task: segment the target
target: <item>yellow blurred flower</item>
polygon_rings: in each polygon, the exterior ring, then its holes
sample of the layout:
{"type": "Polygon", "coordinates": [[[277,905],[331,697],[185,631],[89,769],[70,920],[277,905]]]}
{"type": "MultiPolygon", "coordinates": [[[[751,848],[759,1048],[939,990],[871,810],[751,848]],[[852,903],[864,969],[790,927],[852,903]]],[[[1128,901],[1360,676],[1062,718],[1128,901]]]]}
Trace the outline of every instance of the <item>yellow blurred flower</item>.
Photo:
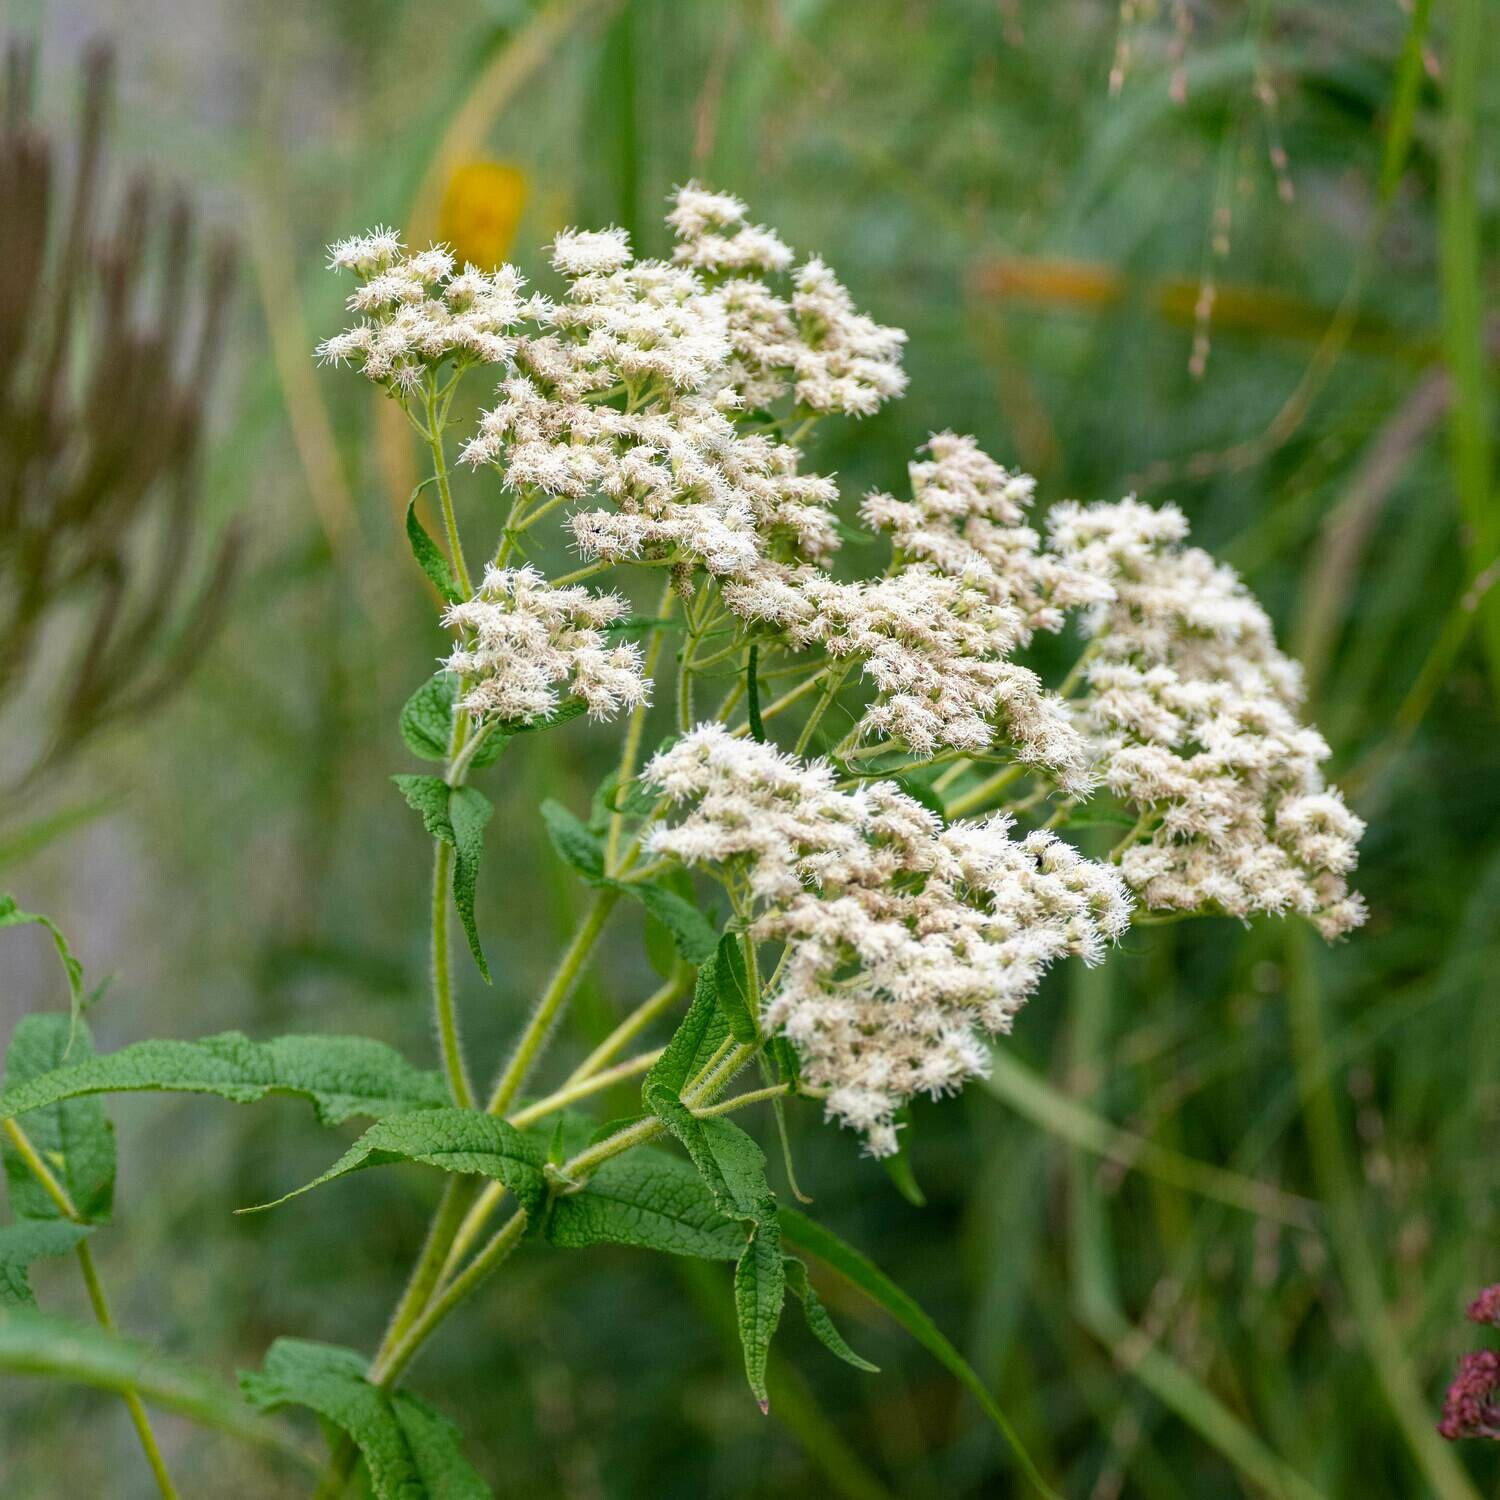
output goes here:
{"type": "Polygon", "coordinates": [[[527,176],[520,168],[501,162],[480,160],[457,167],[447,183],[441,207],[440,238],[452,246],[457,260],[488,270],[503,262],[514,240],[527,195],[527,176]]]}

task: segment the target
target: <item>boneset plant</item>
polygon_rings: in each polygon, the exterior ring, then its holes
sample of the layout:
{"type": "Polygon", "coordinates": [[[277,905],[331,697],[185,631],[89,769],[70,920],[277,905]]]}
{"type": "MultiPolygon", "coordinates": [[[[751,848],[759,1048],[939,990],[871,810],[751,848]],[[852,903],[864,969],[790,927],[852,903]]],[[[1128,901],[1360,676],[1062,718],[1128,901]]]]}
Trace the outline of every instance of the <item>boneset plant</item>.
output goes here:
{"type": "MultiPolygon", "coordinates": [[[[405,521],[415,559],[440,596],[450,652],[401,713],[406,748],[436,768],[394,778],[433,839],[431,975],[442,1074],[422,1073],[371,1039],[150,1041],[46,1071],[17,1040],[3,1096],[20,1216],[89,1217],[27,1187],[25,1131],[51,1142],[57,1178],[82,1170],[67,1122],[100,1090],[176,1087],[248,1101],[278,1090],[308,1095],[325,1124],[362,1114],[376,1121],[311,1187],[384,1162],[421,1161],[448,1175],[426,1242],[374,1356],[282,1339],[242,1388],[256,1406],[309,1405],[342,1432],[320,1493],[338,1494],[362,1457],[377,1496],[486,1494],[447,1425],[398,1387],[412,1360],[453,1311],[523,1245],[562,1250],[604,1242],[727,1261],[750,1391],[765,1408],[767,1352],[789,1291],[830,1351],[864,1369],[817,1299],[803,1251],[892,1309],[1006,1426],[983,1386],[932,1325],[856,1251],[776,1196],[761,1148],[734,1116],[768,1110],[786,1147],[783,1100],[804,1096],[878,1157],[897,1153],[909,1101],[959,1091],[1059,959],[1100,963],[1129,927],[1203,914],[1300,916],[1334,939],[1363,919],[1346,879],[1363,826],[1319,775],[1328,746],[1299,719],[1299,673],[1236,575],[1187,543],[1182,513],[1137,503],[1053,506],[1043,532],[1028,522],[1034,486],[955,433],[933,435],[909,469],[903,495],[867,495],[859,519],[890,544],[882,573],[847,581],[829,570],[844,535],[834,478],[805,470],[807,439],[821,421],[867,415],[903,391],[902,334],[863,315],[822,260],[802,263],[735,198],[689,184],[672,203],[673,260],[635,260],[623,230],[561,233],[551,247],[557,290],[530,294],[516,269],[458,268],[442,247],[411,253],[386,229],[334,245],[332,266],[354,276],[356,325],[319,346],[324,361],[353,366],[400,404],[430,454],[442,546],[422,527],[415,495],[405,521]],[[622,725],[619,760],[586,809],[539,809],[559,856],[594,893],[589,908],[487,1090],[475,1086],[454,1002],[455,924],[488,979],[474,899],[490,805],[479,785],[583,713],[622,725]],[[570,1073],[546,1074],[548,1037],[611,920],[671,934],[672,972],[570,1073]],[[493,474],[498,523],[479,554],[460,532],[449,480],[456,447],[460,461],[493,474]],[[1017,659],[1039,632],[1075,631],[1077,661],[1054,687],[1017,659]],[[462,380],[499,378],[495,402],[458,447],[449,417],[462,380]],[[638,1076],[638,1114],[604,1124],[586,1110],[593,1095],[638,1076]],[[535,565],[544,525],[570,536],[578,566],[551,578],[535,565]],[[661,581],[648,614],[600,585],[645,570],[661,581]]],[[[70,1024],[50,1020],[48,1064],[61,1062],[70,1024]]]]}

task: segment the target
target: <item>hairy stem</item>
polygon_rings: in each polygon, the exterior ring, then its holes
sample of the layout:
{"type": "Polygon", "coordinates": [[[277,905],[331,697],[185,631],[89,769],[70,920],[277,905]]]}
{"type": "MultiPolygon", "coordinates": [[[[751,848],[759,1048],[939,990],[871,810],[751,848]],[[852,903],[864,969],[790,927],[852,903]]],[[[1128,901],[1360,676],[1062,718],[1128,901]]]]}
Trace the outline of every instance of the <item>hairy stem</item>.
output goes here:
{"type": "Polygon", "coordinates": [[[434,473],[437,482],[443,522],[456,581],[465,598],[472,597],[473,588],[466,564],[450,487],[442,436],[442,424],[433,392],[429,390],[426,399],[427,424],[424,432],[432,458],[434,473]]]}
{"type": "MultiPolygon", "coordinates": [[[[642,702],[632,711],[628,724],[616,779],[616,798],[634,775],[642,741],[649,704],[642,702]]],[[[610,820],[606,844],[606,867],[611,870],[616,869],[624,816],[623,812],[615,811],[610,820]]],[[[654,678],[663,647],[663,630],[659,625],[653,632],[643,665],[643,673],[648,682],[654,678]]],[[[670,581],[664,587],[657,608],[657,618],[665,620],[670,614],[676,596],[670,581]]]]}
{"type": "Polygon", "coordinates": [[[434,1008],[444,1069],[454,1104],[461,1108],[472,1108],[475,1102],[472,1087],[468,1079],[459,1036],[452,987],[450,952],[449,910],[453,849],[445,840],[436,838],[432,889],[431,962],[434,1008]]]}
{"type": "MultiPolygon", "coordinates": [[[[48,1166],[22,1127],[13,1118],[3,1121],[4,1131],[17,1152],[64,1218],[79,1225],[87,1222],[78,1211],[67,1190],[48,1166]]],[[[137,1393],[126,1388],[121,1394],[158,1489],[164,1500],[177,1500],[177,1492],[169,1474],[147,1412],[137,1393]]],[[[76,1254],[91,1306],[98,1324],[111,1333],[116,1329],[88,1242],[83,1240],[76,1245],[76,1254]]]]}
{"type": "Polygon", "coordinates": [[[489,1114],[503,1115],[512,1103],[545,1042],[552,1025],[571,992],[620,895],[618,890],[606,889],[600,891],[562,958],[497,1083],[487,1106],[489,1114]]]}
{"type": "Polygon", "coordinates": [[[1026,767],[1017,762],[999,770],[965,794],[946,805],[946,813],[951,820],[981,808],[1001,791],[1026,773],[1026,767]]]}
{"type": "Polygon", "coordinates": [[[519,1242],[525,1231],[527,1215],[524,1209],[518,1209],[463,1271],[431,1300],[403,1338],[386,1357],[372,1365],[369,1379],[384,1389],[391,1388],[414,1356],[448,1314],[499,1267],[519,1242]]]}
{"type": "Polygon", "coordinates": [[[839,668],[828,667],[824,690],[803,727],[794,747],[793,754],[800,757],[804,752],[823,717],[834,701],[850,669],[847,663],[839,668]]]}
{"type": "Polygon", "coordinates": [[[684,969],[666,982],[623,1020],[565,1080],[564,1088],[579,1083],[593,1076],[616,1056],[653,1020],[672,1005],[687,989],[687,975],[684,969]]]}
{"type": "Polygon", "coordinates": [[[562,1088],[509,1116],[509,1123],[518,1127],[524,1127],[617,1083],[645,1072],[660,1058],[664,1049],[656,1048],[578,1081],[566,1084],[562,1088]]]}

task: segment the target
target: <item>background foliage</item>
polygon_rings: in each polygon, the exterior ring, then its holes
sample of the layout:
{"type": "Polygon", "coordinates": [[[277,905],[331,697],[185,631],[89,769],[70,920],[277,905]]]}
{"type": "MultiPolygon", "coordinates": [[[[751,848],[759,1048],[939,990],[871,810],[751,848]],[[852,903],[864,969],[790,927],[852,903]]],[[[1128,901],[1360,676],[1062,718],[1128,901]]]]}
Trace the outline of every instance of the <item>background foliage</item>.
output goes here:
{"type": "MultiPolygon", "coordinates": [[[[10,7],[11,25],[43,39],[44,114],[67,116],[81,38],[113,30],[121,48],[116,154],[185,183],[246,253],[203,486],[211,517],[241,516],[249,535],[225,631],[189,688],[142,723],[97,741],[65,777],[0,809],[4,885],[57,918],[104,993],[91,1014],[101,1050],[150,1034],[368,1032],[425,1061],[426,842],[386,780],[406,763],[394,714],[443,647],[398,529],[416,470],[403,425],[355,382],[317,373],[306,351],[339,321],[340,286],[319,269],[324,242],[379,220],[501,243],[531,273],[557,227],[615,220],[658,253],[665,191],[693,173],[741,194],[796,247],[822,251],[874,314],[910,330],[911,395],[868,422],[827,428],[812,455],[851,497],[890,484],[927,432],[950,425],[1038,475],[1043,497],[1177,499],[1200,541],[1241,568],[1307,665],[1338,779],[1371,825],[1360,876],[1371,925],[1326,956],[1278,927],[1204,923],[1145,931],[1107,972],[1057,975],[1023,1015],[990,1084],[911,1122],[920,1211],[805,1103],[792,1106],[799,1171],[819,1214],[914,1292],[980,1370],[1056,1489],[1070,1496],[1474,1494],[1496,1483],[1493,1454],[1444,1449],[1430,1433],[1473,1290],[1498,1276],[1494,1134],[1500,1115],[1500,1019],[1487,1003],[1500,946],[1500,593],[1472,589],[1500,528],[1491,445],[1500,88],[1484,0],[1221,4],[1016,0],[602,0],[131,6],[29,2],[10,7]],[[1401,53],[1423,25],[1405,108],[1398,103],[1401,53]],[[1217,289],[1209,340],[1195,310],[1208,277],[1217,289]],[[38,820],[89,814],[43,845],[38,820]]],[[[416,1383],[469,1433],[468,1455],[502,1492],[595,1496],[979,1496],[1021,1492],[1006,1455],[969,1396],[892,1325],[827,1288],[834,1316],[883,1374],[854,1375],[793,1330],[773,1362],[770,1421],[745,1396],[721,1268],[601,1248],[563,1258],[524,1255],[425,1355],[416,1383]]],[[[286,1333],[367,1348],[396,1292],[439,1185],[414,1169],[360,1175],[262,1216],[230,1217],[315,1175],[331,1158],[303,1105],[121,1099],[117,1224],[92,1238],[123,1328],[226,1372],[286,1333]]],[[[606,768],[608,734],[579,721],[508,757],[478,896],[494,990],[461,969],[474,1056],[495,1058],[586,900],[530,811],[546,795],[580,808],[606,768]]],[[[0,1488],[9,1497],[150,1493],[119,1403],[58,1384],[8,1380],[0,1394],[0,1488]]],[[[159,1428],[186,1493],[301,1494],[286,1463],[164,1417],[159,1428]]],[[[563,1048],[581,1054],[654,981],[623,926],[582,989],[563,1048]]],[[[21,931],[0,945],[2,1021],[66,1002],[45,932],[21,931]]],[[[65,1264],[31,1272],[44,1304],[83,1310],[65,1264]]],[[[471,480],[459,500],[476,517],[497,497],[471,480]]]]}

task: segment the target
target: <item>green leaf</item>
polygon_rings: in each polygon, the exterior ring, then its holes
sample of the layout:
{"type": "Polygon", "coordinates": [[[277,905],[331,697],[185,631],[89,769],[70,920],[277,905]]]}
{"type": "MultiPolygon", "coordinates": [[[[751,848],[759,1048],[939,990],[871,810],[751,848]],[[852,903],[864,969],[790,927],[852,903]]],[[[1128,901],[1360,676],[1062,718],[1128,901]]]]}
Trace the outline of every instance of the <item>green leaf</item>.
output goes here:
{"type": "Polygon", "coordinates": [[[794,1209],[781,1208],[778,1217],[785,1240],[825,1262],[872,1301],[885,1310],[970,1392],[1013,1452],[1020,1467],[1038,1491],[1054,1500],[1059,1500],[1054,1491],[1046,1484],[1011,1424],[981,1378],[915,1301],[861,1253],[830,1231],[794,1209]]]}
{"type": "Polygon", "coordinates": [[[646,1147],[606,1162],[579,1192],[559,1197],[553,1206],[545,1237],[561,1248],[577,1248],[602,1243],[637,1246],[667,1253],[706,1259],[736,1260],[746,1245],[744,1229],[721,1214],[693,1166],[680,1158],[646,1147]]]}
{"type": "Polygon", "coordinates": [[[35,1219],[0,1227],[0,1306],[36,1306],[27,1275],[28,1268],[35,1259],[65,1254],[92,1232],[93,1226],[60,1219],[43,1220],[35,1219]]]}
{"type": "Polygon", "coordinates": [[[590,885],[602,886],[608,883],[605,873],[605,851],[603,839],[594,833],[570,811],[556,800],[543,801],[540,811],[549,837],[560,858],[590,885]]]}
{"type": "MultiPolygon", "coordinates": [[[[80,1217],[102,1223],[110,1218],[116,1171],[116,1149],[113,1129],[97,1099],[53,1100],[26,1121],[26,1135],[68,1194],[80,1217]]],[[[59,1069],[67,1056],[83,1067],[95,1057],[87,1024],[80,1021],[75,1033],[68,1018],[55,1012],[25,1016],[17,1025],[6,1054],[1,1100],[59,1069]]],[[[11,1208],[19,1219],[56,1220],[61,1211],[8,1141],[2,1147],[11,1208]]]]}
{"type": "Polygon", "coordinates": [[[543,731],[557,727],[574,719],[587,711],[587,703],[577,698],[571,698],[563,702],[551,715],[527,720],[513,720],[499,721],[507,735],[543,731]]]}
{"type": "Polygon", "coordinates": [[[753,1010],[747,969],[738,936],[727,931],[718,939],[713,957],[700,968],[699,982],[703,984],[705,974],[713,986],[715,999],[731,1035],[741,1044],[753,1044],[758,1040],[759,1030],[753,1010]]]}
{"type": "Polygon", "coordinates": [[[451,790],[448,807],[455,846],[453,889],[455,902],[474,960],[486,982],[490,982],[491,975],[480,944],[475,915],[475,898],[478,868],[482,851],[483,831],[493,812],[492,803],[473,787],[463,786],[451,790]]]}
{"type": "Polygon", "coordinates": [[[493,806],[483,794],[469,786],[451,787],[440,778],[431,775],[399,774],[392,777],[410,807],[418,812],[428,833],[455,848],[452,881],[454,899],[474,960],[487,983],[492,978],[478,936],[475,907],[478,868],[482,854],[484,829],[493,812],[493,806]]]}
{"type": "Polygon", "coordinates": [[[758,743],[765,743],[766,736],[760,708],[760,700],[758,674],[758,645],[754,643],[749,646],[747,665],[747,693],[748,721],[751,738],[758,743]]]}
{"type": "Polygon", "coordinates": [[[728,1029],[717,1002],[716,983],[704,981],[701,970],[693,1001],[662,1055],[646,1074],[643,1084],[643,1100],[650,1106],[645,1094],[653,1088],[659,1087],[676,1097],[691,1078],[697,1075],[729,1036],[728,1029]]]}
{"type": "Polygon", "coordinates": [[[306,1461],[304,1451],[281,1435],[273,1425],[248,1411],[239,1397],[215,1378],[165,1356],[144,1343],[111,1333],[93,1324],[79,1325],[26,1308],[0,1308],[0,1370],[22,1375],[42,1376],[120,1393],[134,1391],[149,1403],[250,1442],[278,1448],[306,1461]]]}
{"type": "Polygon", "coordinates": [[[406,511],[405,530],[412,553],[422,571],[447,604],[460,603],[464,597],[458,587],[448,560],[424,528],[416,513],[417,497],[424,485],[419,485],[413,492],[406,511]]]}
{"type": "Polygon", "coordinates": [[[675,1094],[660,1085],[647,1085],[645,1101],[687,1151],[721,1213],[728,1217],[754,1223],[765,1218],[771,1194],[766,1177],[766,1161],[763,1151],[745,1131],[724,1116],[698,1118],[675,1094]]]}
{"type": "Polygon", "coordinates": [[[856,1368],[871,1373],[878,1373],[880,1368],[854,1352],[839,1332],[811,1284],[805,1263],[795,1257],[785,1257],[785,1272],[788,1286],[800,1301],[808,1328],[835,1356],[856,1368]]]}
{"type": "Polygon", "coordinates": [[[910,1124],[911,1115],[909,1107],[904,1107],[896,1112],[895,1121],[900,1128],[897,1135],[897,1154],[881,1158],[881,1164],[890,1180],[905,1199],[915,1207],[924,1208],[928,1200],[916,1179],[911,1161],[910,1144],[911,1133],[910,1124]]]}
{"type": "Polygon", "coordinates": [[[457,682],[451,673],[440,671],[422,684],[408,699],[400,712],[399,725],[401,735],[408,749],[420,759],[445,762],[452,731],[457,682]]]}
{"type": "Polygon", "coordinates": [[[45,915],[25,911],[19,908],[13,896],[7,893],[0,895],[0,928],[24,925],[39,925],[49,933],[65,973],[70,994],[70,1020],[76,1034],[83,1007],[83,967],[72,952],[66,939],[55,923],[45,915]]]}
{"type": "Polygon", "coordinates": [[[0,1088],[0,1119],[18,1116],[65,1101],[106,1092],[164,1091],[213,1094],[237,1103],[255,1102],[275,1092],[308,1097],[322,1123],[331,1125],[356,1116],[373,1117],[440,1107],[447,1102],[446,1086],[438,1073],[417,1070],[391,1048],[368,1037],[290,1036],[257,1043],[235,1031],[193,1041],[147,1040],[0,1088]]]}
{"type": "Polygon", "coordinates": [[[386,1392],[365,1379],[365,1361],[353,1351],[310,1341],[281,1338],[270,1347],[262,1371],[240,1373],[240,1387],[251,1404],[266,1412],[290,1405],[306,1406],[352,1438],[364,1460],[376,1500],[487,1500],[493,1493],[461,1453],[458,1429],[424,1403],[405,1391],[386,1392]]]}
{"type": "Polygon", "coordinates": [[[718,936],[715,926],[692,902],[663,884],[621,882],[620,889],[640,902],[649,916],[660,922],[670,935],[677,954],[688,963],[701,965],[713,954],[718,936]]]}
{"type": "Polygon", "coordinates": [[[795,1091],[800,1079],[800,1059],[791,1043],[784,1036],[772,1036],[768,1041],[767,1049],[774,1060],[781,1079],[790,1083],[795,1091]]]}
{"type": "Polygon", "coordinates": [[[683,629],[683,622],[680,618],[633,616],[613,622],[605,626],[602,632],[609,642],[643,638],[656,629],[683,629]]]}
{"type": "Polygon", "coordinates": [[[451,845],[456,843],[449,810],[451,788],[442,778],[430,775],[403,773],[393,775],[392,779],[411,808],[419,814],[428,833],[451,845]]]}
{"type": "Polygon", "coordinates": [[[389,1116],[369,1128],[329,1169],[310,1182],[273,1201],[240,1212],[255,1212],[274,1207],[317,1187],[361,1169],[403,1161],[422,1163],[453,1173],[482,1175],[505,1185],[534,1218],[547,1192],[542,1170],[546,1154],[539,1141],[498,1118],[473,1109],[436,1108],[389,1116]]]}
{"type": "Polygon", "coordinates": [[[771,1215],[757,1223],[736,1266],[734,1288],[737,1322],[743,1351],[748,1384],[763,1413],[769,1412],[769,1396],[766,1383],[766,1369],[771,1341],[779,1324],[785,1298],[786,1278],[781,1246],[781,1233],[773,1210],[771,1215]]]}
{"type": "Polygon", "coordinates": [[[492,723],[485,734],[485,738],[473,755],[469,762],[470,770],[486,769],[497,762],[513,737],[513,734],[499,727],[498,723],[492,723]]]}

